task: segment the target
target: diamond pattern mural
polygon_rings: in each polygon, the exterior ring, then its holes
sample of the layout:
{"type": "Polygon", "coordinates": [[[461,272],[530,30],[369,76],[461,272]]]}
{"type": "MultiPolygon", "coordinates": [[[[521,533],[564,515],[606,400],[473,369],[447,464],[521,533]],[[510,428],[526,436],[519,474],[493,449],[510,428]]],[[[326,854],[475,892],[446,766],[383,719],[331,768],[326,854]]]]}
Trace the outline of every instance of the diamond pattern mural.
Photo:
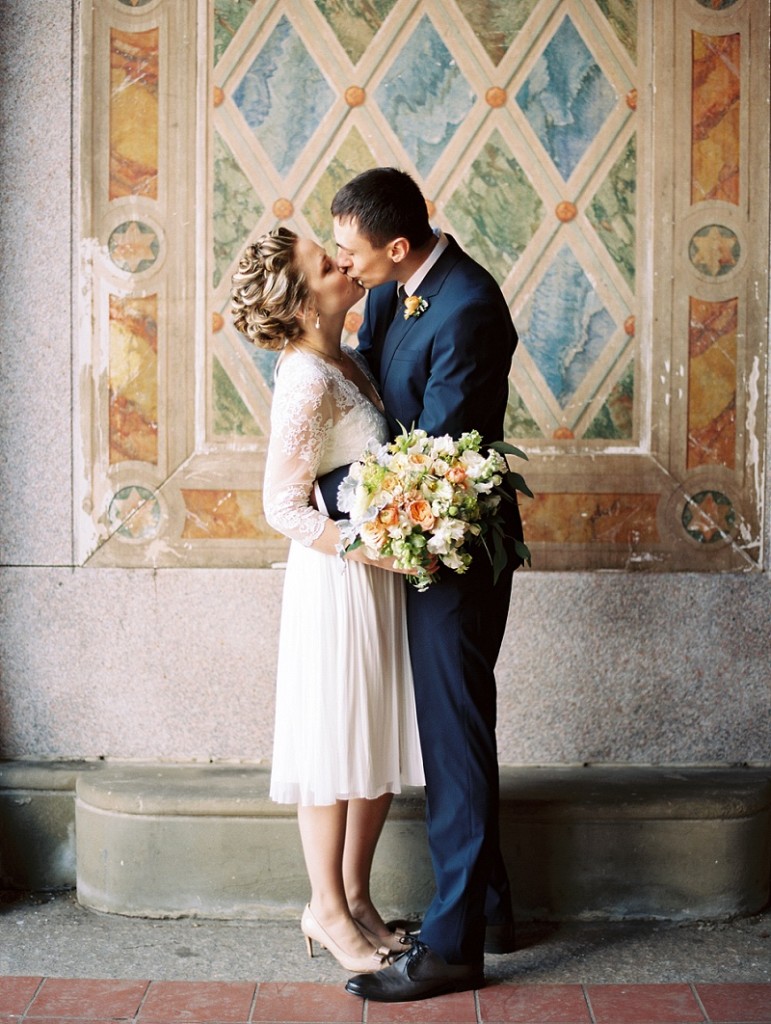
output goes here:
{"type": "MultiPolygon", "coordinates": [[[[612,60],[606,75],[597,57],[617,30],[630,45],[636,37],[628,5],[611,4],[612,26],[600,5],[577,25],[572,2],[538,34],[532,58],[525,47],[506,87],[494,87],[471,55],[476,45],[497,65],[526,28],[540,25],[547,4],[466,1],[450,35],[442,6],[429,3],[359,5],[318,0],[319,21],[307,17],[306,5],[272,4],[270,17],[257,9],[243,18],[234,40],[215,66],[214,255],[215,308],[222,319],[222,342],[241,350],[227,323],[227,284],[245,235],[260,233],[282,220],[332,246],[329,208],[334,191],[357,172],[381,162],[402,166],[414,174],[437,211],[436,221],[456,236],[505,288],[529,357],[518,370],[511,422],[520,422],[527,436],[574,438],[590,421],[576,414],[575,393],[583,386],[581,402],[588,400],[587,379],[612,388],[618,383],[595,365],[617,357],[618,344],[607,345],[619,325],[632,316],[636,249],[634,109],[618,103],[618,89],[633,93],[635,82],[612,60]],[[562,199],[562,186],[601,136],[611,116],[617,157],[610,168],[584,169],[583,179],[594,183],[594,197],[583,222],[574,203],[562,199]],[[369,77],[355,86],[324,53],[330,31],[351,62],[365,51],[374,63],[369,77]],[[613,310],[595,289],[597,236],[610,259],[613,310]],[[571,230],[570,245],[552,247],[564,230],[571,230]],[[524,142],[530,131],[548,156],[524,142]],[[557,175],[544,174],[549,160],[557,175]]],[[[233,24],[231,6],[215,2],[215,25],[233,24]]],[[[594,415],[593,441],[601,439],[604,420],[594,415]]],[[[608,429],[608,441],[618,438],[616,427],[608,429]]]]}
{"type": "MultiPolygon", "coordinates": [[[[286,550],[260,513],[261,474],[270,420],[275,354],[256,349],[234,331],[229,311],[230,280],[242,249],[253,237],[282,224],[334,250],[329,207],[337,188],[368,166],[393,164],[411,172],[424,191],[433,223],[457,239],[499,282],[522,340],[511,370],[507,434],[530,454],[528,481],[538,494],[523,510],[538,567],[742,568],[757,563],[763,371],[749,275],[767,256],[754,210],[747,140],[768,136],[767,119],[749,131],[748,85],[764,75],[768,12],[742,2],[673,4],[655,0],[282,0],[120,0],[83,5],[83,59],[92,62],[93,95],[84,96],[83,181],[90,186],[84,232],[86,322],[94,324],[93,393],[84,445],[91,489],[78,504],[78,518],[89,517],[82,550],[101,564],[269,564],[286,550]]],[[[347,341],[355,345],[361,305],[346,320],[347,341]]]]}

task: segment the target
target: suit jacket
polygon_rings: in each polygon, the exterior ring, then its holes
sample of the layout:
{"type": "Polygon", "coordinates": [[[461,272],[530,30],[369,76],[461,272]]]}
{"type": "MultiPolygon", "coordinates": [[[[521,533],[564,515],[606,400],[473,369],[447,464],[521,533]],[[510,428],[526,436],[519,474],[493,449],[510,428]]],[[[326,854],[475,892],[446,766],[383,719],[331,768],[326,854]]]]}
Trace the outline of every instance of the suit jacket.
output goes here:
{"type": "MultiPolygon", "coordinates": [[[[429,304],[422,314],[405,319],[401,308],[397,311],[397,285],[391,281],[369,291],[357,348],[365,356],[379,385],[391,429],[394,435],[404,428],[419,427],[431,435],[449,434],[454,437],[475,428],[487,443],[502,439],[505,413],[508,399],[508,374],[518,338],[505,299],[496,280],[448,235],[448,245],[419,288],[419,295],[429,304]]],[[[336,490],[346,472],[344,468],[318,481],[330,514],[336,516],[336,490]]],[[[511,532],[521,540],[518,510],[514,507],[509,518],[511,532]]]]}
{"type": "Polygon", "coordinates": [[[508,375],[517,337],[504,296],[493,277],[449,238],[447,248],[421,284],[418,294],[429,304],[424,313],[405,319],[402,310],[396,311],[396,284],[388,283],[372,290],[368,297],[363,325],[359,333],[359,350],[366,357],[378,381],[392,430],[397,434],[399,425],[420,427],[432,435],[449,434],[455,437],[474,428],[489,442],[501,439],[508,396],[508,375]]]}

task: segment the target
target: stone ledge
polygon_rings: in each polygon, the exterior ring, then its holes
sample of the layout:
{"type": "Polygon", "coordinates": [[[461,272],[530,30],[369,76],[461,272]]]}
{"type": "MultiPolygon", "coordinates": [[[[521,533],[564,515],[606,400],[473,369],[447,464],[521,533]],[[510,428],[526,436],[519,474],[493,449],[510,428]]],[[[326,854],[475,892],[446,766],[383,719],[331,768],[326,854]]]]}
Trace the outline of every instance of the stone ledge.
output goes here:
{"type": "MultiPolygon", "coordinates": [[[[543,820],[688,819],[741,819],[771,809],[771,768],[604,766],[500,766],[501,802],[514,814],[543,820]]],[[[273,803],[269,797],[269,768],[223,764],[183,764],[91,763],[67,768],[67,762],[51,766],[63,776],[48,778],[49,766],[39,765],[23,771],[33,773],[41,788],[77,789],[78,799],[102,809],[124,814],[156,815],[296,817],[294,806],[273,803]]],[[[422,789],[408,788],[395,799],[390,817],[423,819],[424,810],[422,789]]],[[[0,765],[0,791],[12,767],[0,765]]]]}
{"type": "MultiPolygon", "coordinates": [[[[522,919],[723,918],[759,910],[768,902],[771,864],[771,769],[599,767],[505,767],[501,769],[503,851],[511,874],[516,915],[522,919]]],[[[307,897],[307,884],[293,807],[276,806],[267,799],[268,770],[238,766],[149,766],[123,765],[80,776],[77,782],[77,886],[82,904],[101,911],[152,917],[200,916],[225,918],[295,916],[307,897]]],[[[388,916],[419,915],[430,897],[432,886],[420,791],[411,791],[396,798],[377,853],[373,876],[374,897],[388,916]]]]}
{"type": "MultiPolygon", "coordinates": [[[[186,765],[125,765],[109,766],[99,773],[79,777],[77,783],[77,800],[94,807],[119,814],[135,815],[168,815],[265,818],[296,818],[295,805],[277,804],[269,799],[269,769],[226,764],[186,765]]],[[[411,789],[401,794],[393,805],[392,816],[423,819],[424,809],[421,790],[411,789]]]]}
{"type": "Polygon", "coordinates": [[[19,760],[0,762],[0,889],[28,891],[52,891],[72,888],[76,882],[74,793],[77,779],[101,768],[100,762],[54,760],[50,761],[19,760]]]}
{"type": "MultiPolygon", "coordinates": [[[[0,762],[0,887],[36,891],[77,887],[83,904],[107,912],[153,917],[259,918],[295,915],[306,898],[307,885],[293,807],[273,804],[268,797],[269,769],[247,765],[29,761],[0,762]]],[[[768,903],[771,866],[771,768],[580,766],[516,767],[501,768],[502,844],[512,879],[516,915],[522,919],[724,918],[757,911],[768,903]]],[[[430,861],[425,841],[423,792],[412,789],[396,798],[376,858],[373,889],[384,912],[398,916],[422,912],[432,891],[430,861]]]]}
{"type": "Polygon", "coordinates": [[[748,817],[771,809],[771,768],[667,767],[593,765],[533,767],[502,766],[500,772],[502,801],[516,814],[524,813],[530,818],[570,820],[659,819],[728,819],[748,817]]]}

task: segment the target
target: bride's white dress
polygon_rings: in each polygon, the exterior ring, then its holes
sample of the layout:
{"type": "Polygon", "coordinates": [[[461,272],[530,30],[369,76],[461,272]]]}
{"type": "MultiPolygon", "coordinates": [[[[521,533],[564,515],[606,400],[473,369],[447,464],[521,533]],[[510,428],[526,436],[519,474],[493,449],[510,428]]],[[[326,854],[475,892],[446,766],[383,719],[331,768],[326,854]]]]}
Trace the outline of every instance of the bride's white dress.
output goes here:
{"type": "MultiPolygon", "coordinates": [[[[404,607],[404,580],[397,574],[318,552],[308,547],[324,528],[325,517],[308,503],[315,478],[358,459],[370,438],[388,439],[385,417],[334,365],[298,349],[279,360],[271,416],[271,435],[264,484],[264,510],[269,524],[291,538],[283,595],[278,659],[275,728],[270,794],[275,802],[322,805],[349,798],[373,798],[424,782],[415,711],[404,607]]],[[[343,350],[367,372],[365,362],[352,348],[343,350]]]]}

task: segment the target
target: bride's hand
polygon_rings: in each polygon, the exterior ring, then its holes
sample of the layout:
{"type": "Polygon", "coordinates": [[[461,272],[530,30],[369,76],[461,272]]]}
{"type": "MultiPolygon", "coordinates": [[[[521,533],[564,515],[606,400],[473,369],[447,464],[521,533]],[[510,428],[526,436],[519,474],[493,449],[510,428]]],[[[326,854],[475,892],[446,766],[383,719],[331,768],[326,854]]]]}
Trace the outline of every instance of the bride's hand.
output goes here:
{"type": "MultiPolygon", "coordinates": [[[[392,557],[388,557],[377,559],[370,558],[364,552],[363,547],[359,547],[347,554],[347,558],[388,571],[403,575],[412,576],[418,575],[421,570],[415,568],[405,569],[397,565],[396,560],[392,557]]],[[[430,565],[424,569],[429,574],[435,573],[439,567],[439,561],[437,557],[433,555],[430,565]]]]}

